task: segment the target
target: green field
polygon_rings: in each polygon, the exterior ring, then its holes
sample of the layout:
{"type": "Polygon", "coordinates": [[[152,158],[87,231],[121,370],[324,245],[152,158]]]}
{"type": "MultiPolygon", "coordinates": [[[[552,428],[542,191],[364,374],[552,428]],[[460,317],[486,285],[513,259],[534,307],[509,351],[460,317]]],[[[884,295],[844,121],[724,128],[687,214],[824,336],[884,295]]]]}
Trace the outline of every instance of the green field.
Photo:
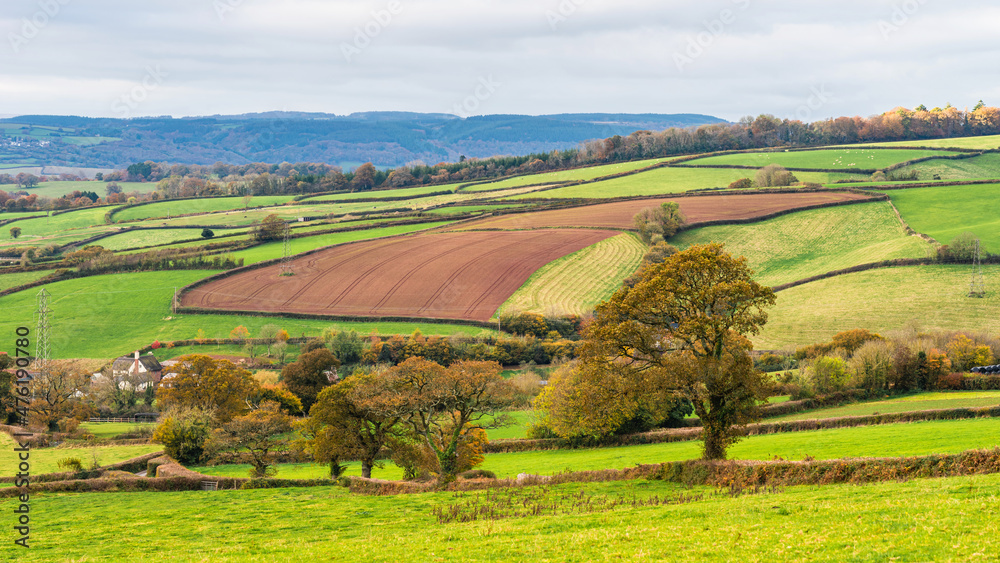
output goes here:
{"type": "Polygon", "coordinates": [[[984,250],[996,253],[1000,252],[1000,184],[952,186],[887,191],[903,218],[915,231],[929,235],[942,244],[948,244],[956,236],[968,231],[975,233],[980,239],[984,250]]]}
{"type": "Polygon", "coordinates": [[[867,143],[859,146],[904,146],[921,147],[944,148],[979,149],[983,150],[988,149],[995,149],[1000,147],[1000,135],[993,135],[991,136],[982,136],[966,137],[943,139],[929,139],[906,141],[893,141],[881,143],[867,143]]]}
{"type": "Polygon", "coordinates": [[[0,549],[0,557],[29,562],[110,561],[155,561],[168,556],[171,561],[256,562],[373,561],[437,562],[553,561],[568,562],[615,561],[820,561],[824,562],[929,561],[989,561],[1000,549],[1000,517],[995,491],[1000,485],[1000,476],[991,475],[856,486],[790,487],[778,492],[732,498],[701,486],[688,491],[676,484],[644,480],[607,483],[571,484],[521,491],[520,496],[528,499],[573,498],[623,499],[627,506],[587,513],[567,506],[566,513],[438,525],[432,510],[476,498],[476,494],[435,493],[384,497],[358,497],[340,487],[210,492],[57,494],[32,497],[31,511],[45,516],[32,522],[31,550],[19,548],[8,541],[0,549]],[[673,497],[682,494],[704,495],[700,500],[679,504],[640,507],[628,506],[630,498],[673,497]],[[122,533],[122,522],[140,523],[122,533]]]}
{"type": "MultiPolygon", "coordinates": [[[[171,315],[170,302],[174,289],[215,273],[211,271],[167,271],[104,275],[56,282],[45,286],[51,295],[51,350],[54,358],[112,358],[150,344],[155,340],[194,339],[199,329],[204,330],[207,338],[228,338],[230,331],[238,325],[244,325],[255,335],[263,324],[277,324],[294,336],[306,335],[318,336],[324,328],[333,327],[339,330],[353,330],[365,335],[375,331],[381,334],[409,334],[418,329],[426,335],[478,334],[489,331],[475,327],[442,324],[400,323],[341,323],[329,321],[222,315],[171,315]]],[[[0,298],[0,308],[5,312],[0,319],[0,333],[12,334],[18,326],[34,326],[34,314],[39,287],[0,298]]],[[[9,351],[13,341],[0,345],[0,349],[9,351]]]]}
{"type": "MultiPolygon", "coordinates": [[[[733,459],[760,460],[776,459],[800,460],[808,456],[818,459],[835,459],[855,457],[889,457],[927,455],[937,453],[958,453],[968,449],[991,448],[1000,445],[1000,419],[980,419],[935,421],[749,436],[730,448],[728,458],[733,459]]],[[[499,477],[515,477],[520,473],[550,475],[566,471],[583,471],[632,467],[638,464],[650,464],[699,458],[701,454],[701,441],[678,442],[620,447],[567,449],[487,454],[484,464],[480,468],[492,471],[499,477]]],[[[322,478],[328,474],[328,467],[315,464],[294,464],[287,478],[322,478]]],[[[246,476],[250,465],[228,465],[212,467],[198,467],[198,471],[220,476],[246,476]]],[[[373,478],[400,480],[403,471],[390,462],[384,468],[373,471],[373,478]]],[[[360,475],[359,463],[348,464],[348,475],[360,475]]],[[[277,475],[282,476],[282,464],[277,475]]]]}
{"type": "Polygon", "coordinates": [[[730,253],[745,256],[760,282],[770,285],[786,283],[861,264],[896,258],[925,258],[932,247],[921,238],[907,235],[888,202],[872,202],[797,212],[755,224],[706,227],[683,232],[671,238],[670,242],[680,248],[711,242],[723,242],[730,253]]]}
{"type": "Polygon", "coordinates": [[[34,272],[13,273],[0,275],[0,291],[8,289],[32,282],[42,278],[52,273],[52,271],[38,271],[34,272]]]}
{"type": "Polygon", "coordinates": [[[916,395],[852,404],[833,408],[816,410],[768,419],[766,422],[859,416],[941,409],[984,407],[1000,405],[1000,391],[954,391],[952,392],[943,392],[921,393],[916,395]]]}
{"type": "MultiPolygon", "coordinates": [[[[244,209],[245,205],[242,197],[222,197],[220,198],[199,198],[195,199],[171,200],[126,208],[114,215],[113,219],[117,222],[123,222],[162,217],[199,213],[209,213],[244,209]]],[[[246,206],[252,208],[282,205],[293,200],[293,196],[254,196],[246,206]]]]}
{"type": "MultiPolygon", "coordinates": [[[[201,228],[189,228],[187,229],[169,229],[141,230],[119,234],[98,240],[94,244],[99,245],[109,250],[115,251],[153,246],[167,245],[174,242],[195,239],[201,239],[201,228]]],[[[202,241],[207,244],[212,241],[202,241]]]]}
{"type": "Polygon", "coordinates": [[[783,151],[733,154],[705,157],[685,162],[684,164],[698,166],[738,165],[760,168],[770,164],[776,164],[789,168],[812,169],[882,169],[901,162],[932,156],[952,155],[952,152],[927,150],[908,150],[845,148],[802,151],[783,151]]]}
{"type": "Polygon", "coordinates": [[[903,328],[916,328],[922,331],[951,331],[958,330],[1000,332],[1000,289],[995,282],[1000,274],[1000,266],[990,265],[983,266],[987,291],[985,299],[967,298],[972,270],[970,265],[929,265],[874,270],[849,274],[810,283],[779,292],[776,306],[770,310],[769,318],[760,335],[752,338],[756,349],[785,349],[828,341],[838,332],[855,328],[863,328],[883,334],[903,328]]]}
{"type": "Polygon", "coordinates": [[[426,210],[424,213],[434,215],[449,215],[465,213],[487,212],[522,207],[518,205],[469,205],[465,206],[452,206],[426,210]]]}
{"type": "Polygon", "coordinates": [[[423,186],[410,188],[402,188],[398,189],[354,192],[304,198],[301,200],[310,203],[324,202],[389,197],[413,197],[433,193],[450,191],[455,192],[461,184],[446,184],[442,185],[423,186]]]}
{"type": "Polygon", "coordinates": [[[462,191],[480,191],[493,190],[537,184],[550,184],[586,180],[622,173],[631,172],[670,160],[669,158],[660,158],[637,161],[618,163],[609,165],[597,166],[519,176],[499,181],[465,187],[462,191]]]}
{"type": "MultiPolygon", "coordinates": [[[[29,193],[36,194],[40,197],[58,198],[76,191],[88,191],[96,193],[99,197],[104,198],[107,194],[106,189],[108,182],[100,181],[49,181],[43,182],[32,188],[26,189],[29,193]]],[[[157,184],[153,182],[117,182],[124,193],[131,193],[137,191],[141,193],[148,193],[156,191],[157,184]]]]}
{"type": "MultiPolygon", "coordinates": [[[[605,198],[680,193],[697,189],[724,188],[737,179],[753,176],[753,171],[735,169],[695,168],[680,168],[666,167],[609,180],[548,190],[512,197],[508,199],[561,198],[605,198]]],[[[806,182],[828,183],[856,176],[847,174],[815,172],[796,173],[798,180],[806,182]]]]}
{"type": "Polygon", "coordinates": [[[152,423],[113,423],[109,422],[99,423],[85,422],[80,424],[80,429],[84,430],[92,434],[98,438],[108,439],[113,438],[119,435],[132,432],[138,429],[151,428],[155,428],[156,424],[152,423]]]}
{"type": "Polygon", "coordinates": [[[32,219],[25,219],[14,222],[9,226],[17,226],[22,228],[22,237],[48,235],[71,229],[78,229],[105,224],[104,215],[114,207],[108,206],[101,207],[93,207],[56,214],[50,216],[32,219]]]}
{"type": "MultiPolygon", "coordinates": [[[[96,454],[99,465],[108,465],[137,457],[146,454],[163,450],[162,446],[153,443],[145,445],[117,446],[98,446],[74,448],[52,448],[32,449],[30,455],[31,471],[33,475],[60,472],[58,461],[70,457],[79,458],[85,467],[90,467],[96,454]]],[[[16,475],[18,462],[17,455],[13,450],[15,444],[9,435],[0,432],[0,477],[10,477],[16,475]]]]}
{"type": "Polygon", "coordinates": [[[902,172],[917,170],[920,180],[929,181],[936,175],[943,180],[958,180],[977,179],[1000,178],[1000,154],[991,153],[980,156],[958,160],[933,160],[912,165],[902,169],[902,172]]]}
{"type": "Polygon", "coordinates": [[[525,311],[555,316],[570,315],[582,315],[593,310],[594,306],[610,297],[621,285],[624,279],[637,270],[647,249],[636,235],[626,233],[607,239],[545,265],[533,274],[526,283],[499,308],[498,313],[512,313],[525,311]]]}

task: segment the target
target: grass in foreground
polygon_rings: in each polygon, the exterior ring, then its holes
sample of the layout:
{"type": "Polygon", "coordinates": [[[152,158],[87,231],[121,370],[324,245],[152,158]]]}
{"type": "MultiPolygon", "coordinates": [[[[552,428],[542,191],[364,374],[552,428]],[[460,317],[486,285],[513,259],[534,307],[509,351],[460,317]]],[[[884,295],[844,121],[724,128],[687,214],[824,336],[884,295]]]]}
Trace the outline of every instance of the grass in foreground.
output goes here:
{"type": "Polygon", "coordinates": [[[929,235],[942,244],[949,244],[954,237],[970,230],[980,238],[983,249],[992,252],[1000,252],[1000,184],[985,184],[983,185],[949,186],[888,191],[890,197],[904,219],[915,231],[929,235]]]}
{"type": "Polygon", "coordinates": [[[922,258],[928,255],[931,246],[921,238],[907,235],[888,202],[873,202],[798,212],[751,225],[732,225],[708,227],[683,232],[671,238],[670,242],[682,249],[697,244],[712,242],[725,242],[727,252],[745,257],[761,283],[772,285],[786,283],[861,264],[896,258],[922,258]]]}
{"type": "Polygon", "coordinates": [[[0,558],[29,562],[158,560],[232,562],[313,561],[556,561],[579,562],[622,560],[688,561],[989,561],[1000,549],[1000,507],[995,492],[1000,486],[1000,476],[992,475],[855,486],[791,487],[780,492],[732,498],[701,486],[689,491],[674,484],[652,481],[570,484],[525,491],[536,495],[620,499],[703,495],[702,499],[682,504],[623,508],[589,513],[567,506],[567,513],[438,525],[433,509],[476,499],[475,494],[434,493],[385,497],[358,497],[339,487],[238,491],[155,493],[46,494],[32,498],[32,549],[19,549],[7,540],[0,549],[0,558]]]}
{"type": "MultiPolygon", "coordinates": [[[[971,272],[970,265],[929,265],[921,266],[881,269],[843,275],[787,289],[779,293],[776,306],[769,311],[769,318],[760,335],[752,339],[757,349],[766,350],[787,349],[830,340],[836,332],[856,328],[863,328],[883,334],[905,328],[933,331],[969,330],[995,333],[1000,330],[1000,290],[988,283],[985,299],[976,299],[967,297],[971,272]]],[[[1000,274],[1000,266],[984,265],[983,270],[987,280],[997,279],[1000,274]]]]}
{"type": "Polygon", "coordinates": [[[969,408],[1000,405],[1000,391],[954,391],[952,392],[934,392],[847,405],[833,408],[816,410],[768,419],[764,422],[774,422],[855,416],[861,416],[940,409],[969,408]]]}
{"type": "Polygon", "coordinates": [[[531,276],[525,284],[500,307],[498,313],[513,313],[527,311],[542,314],[566,315],[571,314],[581,315],[593,310],[596,305],[610,297],[621,285],[624,279],[636,271],[647,248],[634,234],[626,233],[605,240],[545,265],[531,276]]]}

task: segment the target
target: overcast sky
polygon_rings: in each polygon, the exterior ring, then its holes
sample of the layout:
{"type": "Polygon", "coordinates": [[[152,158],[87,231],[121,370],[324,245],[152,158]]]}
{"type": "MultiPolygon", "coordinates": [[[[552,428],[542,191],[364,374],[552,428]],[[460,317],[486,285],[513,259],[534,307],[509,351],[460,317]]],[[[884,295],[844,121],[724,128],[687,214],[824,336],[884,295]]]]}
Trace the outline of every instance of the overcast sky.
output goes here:
{"type": "Polygon", "coordinates": [[[973,106],[978,99],[1000,106],[999,42],[1000,6],[988,1],[900,0],[712,0],[350,0],[4,0],[0,5],[0,115],[49,114],[125,117],[152,115],[190,116],[283,110],[337,113],[382,110],[453,113],[464,115],[504,113],[541,114],[570,112],[705,113],[731,120],[760,112],[810,121],[838,115],[869,115],[899,106],[973,106]]]}

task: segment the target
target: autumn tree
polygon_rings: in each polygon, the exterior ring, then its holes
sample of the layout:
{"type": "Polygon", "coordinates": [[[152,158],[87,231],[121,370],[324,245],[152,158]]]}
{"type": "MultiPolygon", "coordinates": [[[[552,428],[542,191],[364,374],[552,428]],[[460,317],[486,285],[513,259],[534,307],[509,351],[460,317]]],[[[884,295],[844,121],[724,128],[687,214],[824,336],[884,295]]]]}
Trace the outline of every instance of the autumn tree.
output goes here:
{"type": "Polygon", "coordinates": [[[270,356],[272,351],[272,347],[278,340],[278,335],[281,330],[280,327],[274,324],[265,324],[260,328],[258,337],[261,343],[263,343],[266,348],[266,352],[267,356],[270,356]]]}
{"type": "Polygon", "coordinates": [[[477,435],[473,430],[500,427],[509,423],[509,417],[501,414],[516,401],[516,390],[500,375],[502,368],[497,362],[465,361],[457,362],[447,368],[423,358],[412,357],[387,372],[391,385],[403,402],[399,407],[408,411],[406,419],[413,431],[436,456],[441,477],[445,480],[453,478],[461,469],[459,454],[461,445],[475,439],[477,435]]]}
{"type": "Polygon", "coordinates": [[[341,365],[338,359],[325,347],[324,347],[301,354],[297,361],[290,363],[282,369],[282,380],[290,391],[300,398],[305,411],[309,411],[315,402],[320,391],[333,383],[336,379],[336,369],[341,365]]]}
{"type": "MultiPolygon", "coordinates": [[[[705,459],[723,459],[728,446],[738,439],[736,428],[755,418],[758,402],[766,397],[765,376],[754,369],[750,355],[751,345],[743,335],[757,334],[768,318],[765,308],[775,303],[774,292],[754,281],[744,258],[735,258],[725,253],[721,244],[695,245],[644,270],[634,287],[623,287],[608,300],[597,307],[594,320],[586,331],[586,341],[581,351],[581,369],[605,375],[609,387],[643,386],[632,393],[665,391],[690,400],[703,425],[704,455],[705,459]]],[[[613,418],[630,415],[631,408],[622,408],[613,418]]]]}
{"type": "Polygon", "coordinates": [[[287,223],[275,214],[268,214],[259,224],[255,224],[251,229],[252,234],[255,240],[260,241],[267,241],[278,240],[283,238],[287,223]]]}
{"type": "Polygon", "coordinates": [[[770,164],[757,171],[755,178],[758,187],[776,187],[789,186],[798,181],[796,177],[782,166],[777,164],[770,164]]]}
{"type": "Polygon", "coordinates": [[[370,190],[375,187],[377,170],[372,163],[368,162],[358,167],[354,172],[354,176],[350,184],[352,191],[363,191],[370,190]]]}
{"type": "Polygon", "coordinates": [[[104,370],[91,381],[90,392],[91,400],[100,405],[106,405],[115,413],[127,413],[137,405],[145,396],[146,389],[154,384],[150,372],[137,372],[128,370],[116,371],[109,367],[104,370]]]}
{"type": "Polygon", "coordinates": [[[633,220],[640,237],[647,245],[672,236],[686,223],[686,218],[676,202],[665,202],[659,207],[645,208],[635,215],[633,220]]]}
{"type": "Polygon", "coordinates": [[[29,420],[35,424],[43,425],[50,431],[58,431],[60,420],[70,415],[80,395],[86,391],[90,381],[90,372],[80,360],[54,360],[46,363],[45,367],[36,374],[31,384],[33,399],[29,406],[29,420]]]}
{"type": "Polygon", "coordinates": [[[183,464],[194,464],[201,460],[205,450],[205,444],[210,435],[212,426],[214,422],[214,415],[212,411],[199,408],[179,407],[168,408],[163,414],[150,440],[163,446],[168,455],[183,464]]]}
{"type": "Polygon", "coordinates": [[[239,325],[233,329],[230,333],[230,338],[234,340],[240,345],[245,339],[249,338],[249,332],[247,328],[243,325],[239,325]]]}
{"type": "Polygon", "coordinates": [[[336,476],[340,460],[357,459],[361,461],[363,477],[369,478],[380,452],[391,443],[404,437],[405,430],[400,423],[409,409],[406,401],[392,389],[388,380],[380,374],[353,375],[339,384],[328,387],[321,391],[309,412],[310,416],[303,424],[303,429],[310,437],[306,444],[316,461],[330,464],[332,476],[336,476]]]}
{"type": "Polygon", "coordinates": [[[11,227],[9,231],[12,239],[17,239],[21,235],[22,229],[19,227],[11,227]]]}
{"type": "Polygon", "coordinates": [[[10,424],[16,420],[16,401],[13,388],[14,384],[17,379],[14,367],[16,362],[5,352],[0,352],[0,420],[4,424],[10,424]]]}
{"type": "Polygon", "coordinates": [[[273,476],[276,472],[269,457],[269,453],[284,448],[288,443],[288,439],[282,436],[292,431],[292,418],[280,409],[280,405],[274,402],[266,402],[244,415],[235,417],[213,431],[208,446],[209,450],[213,452],[231,451],[236,452],[247,451],[251,467],[250,478],[264,478],[273,476]]]}
{"type": "Polygon", "coordinates": [[[228,360],[217,360],[205,355],[193,354],[178,358],[179,363],[173,376],[162,381],[156,392],[157,399],[164,408],[177,407],[190,407],[213,411],[217,421],[221,423],[227,422],[235,416],[241,415],[249,409],[247,399],[258,390],[258,385],[249,371],[238,366],[228,360]]]}

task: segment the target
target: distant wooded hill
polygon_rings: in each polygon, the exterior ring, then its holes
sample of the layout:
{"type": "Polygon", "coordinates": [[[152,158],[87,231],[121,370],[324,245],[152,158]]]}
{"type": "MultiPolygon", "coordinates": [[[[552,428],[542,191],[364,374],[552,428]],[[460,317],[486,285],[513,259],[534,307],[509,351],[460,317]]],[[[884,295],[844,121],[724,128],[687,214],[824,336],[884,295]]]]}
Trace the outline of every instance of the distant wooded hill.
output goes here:
{"type": "Polygon", "coordinates": [[[462,156],[482,158],[497,155],[521,155],[573,148],[583,141],[630,134],[638,130],[662,130],[673,127],[683,128],[725,122],[713,116],[692,114],[566,114],[541,116],[495,115],[461,118],[451,115],[396,112],[370,112],[341,116],[311,113],[273,112],[257,114],[187,118],[143,118],[130,120],[63,116],[23,116],[0,120],[0,166],[7,163],[104,168],[122,168],[134,162],[148,161],[193,164],[244,164],[256,162],[316,162],[352,168],[367,161],[381,167],[394,167],[417,161],[429,164],[459,161],[462,156]]]}

